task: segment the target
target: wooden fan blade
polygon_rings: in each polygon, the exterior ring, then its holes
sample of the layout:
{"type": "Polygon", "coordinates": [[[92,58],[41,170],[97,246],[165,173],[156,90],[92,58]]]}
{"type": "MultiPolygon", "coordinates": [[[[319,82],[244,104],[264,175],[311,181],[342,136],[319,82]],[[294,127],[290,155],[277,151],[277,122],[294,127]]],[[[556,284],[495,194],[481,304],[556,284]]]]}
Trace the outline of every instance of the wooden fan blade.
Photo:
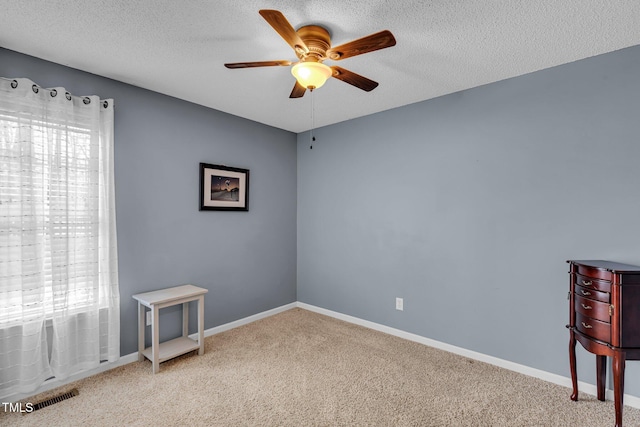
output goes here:
{"type": "Polygon", "coordinates": [[[228,63],[224,64],[227,68],[231,69],[246,68],[258,67],[275,66],[288,66],[292,64],[292,61],[281,60],[279,61],[268,61],[250,62],[228,63]]]}
{"type": "Polygon", "coordinates": [[[358,55],[393,46],[397,43],[391,31],[385,30],[380,32],[358,39],[330,49],[327,52],[327,57],[333,60],[340,60],[358,55]]]}
{"type": "Polygon", "coordinates": [[[292,91],[289,97],[292,98],[298,98],[303,97],[306,91],[305,87],[301,85],[296,81],[296,82],[292,91]]]}
{"type": "Polygon", "coordinates": [[[288,21],[280,11],[263,9],[259,11],[260,14],[296,52],[300,49],[307,54],[309,50],[304,41],[300,37],[288,21]]]}
{"type": "Polygon", "coordinates": [[[378,83],[365,77],[340,67],[336,66],[330,66],[333,71],[333,77],[338,79],[344,82],[352,85],[358,88],[368,92],[374,89],[378,86],[378,83]]]}

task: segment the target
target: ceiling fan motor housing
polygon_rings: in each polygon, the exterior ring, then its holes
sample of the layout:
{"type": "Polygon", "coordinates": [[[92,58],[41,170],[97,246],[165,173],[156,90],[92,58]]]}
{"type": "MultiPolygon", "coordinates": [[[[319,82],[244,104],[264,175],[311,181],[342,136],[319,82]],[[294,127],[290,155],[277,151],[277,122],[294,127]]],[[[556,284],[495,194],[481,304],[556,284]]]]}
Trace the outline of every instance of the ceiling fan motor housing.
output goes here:
{"type": "Polygon", "coordinates": [[[327,50],[331,47],[331,41],[329,32],[323,27],[315,25],[308,25],[300,28],[296,31],[297,33],[307,46],[309,52],[305,54],[303,48],[296,49],[296,52],[299,58],[303,61],[309,61],[320,62],[327,59],[326,54],[327,50]]]}

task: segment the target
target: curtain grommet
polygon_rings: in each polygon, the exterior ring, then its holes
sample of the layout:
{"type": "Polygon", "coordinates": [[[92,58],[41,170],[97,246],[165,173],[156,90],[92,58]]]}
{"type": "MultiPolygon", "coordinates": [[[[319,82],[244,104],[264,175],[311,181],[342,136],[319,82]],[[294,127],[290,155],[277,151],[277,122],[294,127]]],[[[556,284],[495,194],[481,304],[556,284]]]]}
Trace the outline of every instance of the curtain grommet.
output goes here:
{"type": "Polygon", "coordinates": [[[83,99],[83,103],[87,105],[90,104],[91,100],[89,97],[84,97],[83,99]]]}
{"type": "Polygon", "coordinates": [[[108,104],[109,105],[107,101],[103,101],[103,108],[106,108],[104,109],[108,108],[108,104]]]}
{"type": "Polygon", "coordinates": [[[72,100],[72,96],[69,92],[65,92],[65,96],[67,100],[71,101],[72,100]]]}
{"type": "Polygon", "coordinates": [[[18,81],[14,79],[13,81],[12,79],[11,86],[14,90],[15,89],[18,87],[18,81]]]}
{"type": "Polygon", "coordinates": [[[50,96],[53,97],[57,96],[57,90],[55,89],[51,89],[50,92],[50,96]]]}
{"type": "Polygon", "coordinates": [[[37,94],[39,91],[39,89],[37,85],[33,84],[32,87],[33,92],[37,94]]]}

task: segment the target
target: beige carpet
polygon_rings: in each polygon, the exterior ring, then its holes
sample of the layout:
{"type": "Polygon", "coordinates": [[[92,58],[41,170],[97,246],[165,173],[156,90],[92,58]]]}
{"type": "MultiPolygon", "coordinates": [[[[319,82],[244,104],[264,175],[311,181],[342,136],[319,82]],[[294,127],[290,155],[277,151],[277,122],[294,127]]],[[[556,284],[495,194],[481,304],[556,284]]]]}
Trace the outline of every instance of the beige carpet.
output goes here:
{"type": "MultiPolygon", "coordinates": [[[[390,426],[614,426],[614,402],[600,402],[591,395],[582,395],[579,402],[569,401],[569,389],[479,362],[301,309],[292,310],[207,338],[205,356],[191,354],[163,363],[159,374],[153,375],[148,361],[126,365],[27,400],[32,402],[75,387],[80,391],[78,396],[26,415],[0,413],[0,425],[67,426],[390,426]]],[[[640,409],[625,407],[624,422],[627,427],[640,426],[640,409]]]]}

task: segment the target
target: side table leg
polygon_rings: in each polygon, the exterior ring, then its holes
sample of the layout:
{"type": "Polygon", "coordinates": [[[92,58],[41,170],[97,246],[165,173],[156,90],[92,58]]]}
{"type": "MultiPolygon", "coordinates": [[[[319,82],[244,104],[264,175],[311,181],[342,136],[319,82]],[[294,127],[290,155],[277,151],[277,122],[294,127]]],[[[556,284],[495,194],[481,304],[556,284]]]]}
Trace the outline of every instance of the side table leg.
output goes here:
{"type": "Polygon", "coordinates": [[[183,329],[182,336],[187,338],[188,334],[189,320],[189,302],[187,302],[182,304],[183,306],[183,323],[182,321],[183,329]]]}
{"type": "Polygon", "coordinates": [[[200,346],[198,352],[199,356],[204,354],[204,297],[202,294],[198,299],[198,342],[200,346]]]}
{"type": "Polygon", "coordinates": [[[616,352],[613,358],[613,369],[614,391],[615,421],[615,427],[622,427],[623,402],[624,384],[625,361],[626,357],[625,352],[616,352]]]}
{"type": "Polygon", "coordinates": [[[606,371],[606,356],[602,355],[596,355],[597,390],[597,399],[601,401],[605,401],[605,393],[606,371]]]}
{"type": "Polygon", "coordinates": [[[574,330],[570,329],[569,355],[570,368],[573,390],[571,396],[571,400],[576,401],[578,400],[578,386],[576,366],[576,342],[574,330]]]}
{"type": "Polygon", "coordinates": [[[138,361],[144,361],[144,357],[143,352],[145,348],[145,307],[138,301],[138,361]]]}
{"type": "Polygon", "coordinates": [[[152,347],[153,361],[152,359],[153,373],[159,372],[159,311],[158,306],[152,305],[152,347]]]}

